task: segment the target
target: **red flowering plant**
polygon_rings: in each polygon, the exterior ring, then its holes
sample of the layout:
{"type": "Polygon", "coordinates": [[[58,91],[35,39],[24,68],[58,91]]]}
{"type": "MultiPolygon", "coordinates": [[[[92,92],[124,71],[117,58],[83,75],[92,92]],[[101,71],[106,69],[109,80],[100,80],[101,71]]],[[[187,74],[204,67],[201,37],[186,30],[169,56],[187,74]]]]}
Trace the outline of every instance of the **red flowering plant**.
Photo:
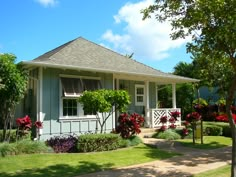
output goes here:
{"type": "Polygon", "coordinates": [[[163,125],[162,125],[159,130],[159,131],[163,131],[167,130],[167,126],[163,125]]]}
{"type": "Polygon", "coordinates": [[[170,123],[174,124],[176,121],[177,120],[173,117],[172,116],[169,120],[170,123]]]}
{"type": "MultiPolygon", "coordinates": [[[[27,133],[28,135],[32,127],[32,122],[29,116],[27,114],[25,117],[21,118],[17,118],[16,120],[16,124],[18,128],[17,129],[17,139],[20,138],[21,138],[27,135],[27,133]]],[[[41,121],[36,121],[33,125],[38,129],[44,128],[43,127],[43,125],[41,121]]]]}
{"type": "Polygon", "coordinates": [[[183,128],[182,132],[182,136],[183,138],[189,134],[189,130],[187,128],[183,128]]]}
{"type": "Polygon", "coordinates": [[[201,120],[201,114],[197,112],[191,112],[193,113],[189,113],[186,117],[186,121],[188,121],[190,123],[193,134],[193,144],[195,144],[195,135],[197,122],[201,120]]]}
{"type": "MultiPolygon", "coordinates": [[[[226,114],[222,114],[216,117],[216,121],[223,122],[229,122],[228,118],[226,114]]],[[[236,122],[236,114],[232,114],[232,115],[234,122],[235,124],[236,122]]]]}
{"type": "Polygon", "coordinates": [[[177,118],[180,117],[181,113],[177,111],[173,111],[172,113],[171,111],[171,117],[175,119],[176,122],[177,120],[177,118]]]}
{"type": "Polygon", "coordinates": [[[167,116],[162,116],[160,119],[160,123],[164,124],[167,123],[167,119],[168,121],[167,116]]]}
{"type": "Polygon", "coordinates": [[[121,137],[127,139],[136,134],[138,134],[142,131],[140,129],[143,122],[144,122],[144,118],[140,115],[136,113],[131,114],[131,115],[127,113],[124,113],[119,116],[118,121],[119,124],[117,128],[116,127],[116,132],[119,133],[120,133],[121,137]]]}
{"type": "Polygon", "coordinates": [[[18,118],[16,119],[16,123],[19,129],[24,130],[30,130],[32,126],[32,123],[30,118],[27,114],[26,116],[22,118],[18,118]]]}
{"type": "Polygon", "coordinates": [[[188,134],[189,136],[190,128],[190,123],[188,121],[184,121],[183,124],[185,126],[182,130],[182,139],[184,139],[188,134]]]}
{"type": "Polygon", "coordinates": [[[186,116],[186,120],[191,124],[193,124],[200,120],[201,120],[201,115],[197,112],[193,112],[191,113],[186,116]]]}
{"type": "Polygon", "coordinates": [[[173,123],[168,127],[171,129],[175,129],[176,127],[177,126],[173,123]]]}

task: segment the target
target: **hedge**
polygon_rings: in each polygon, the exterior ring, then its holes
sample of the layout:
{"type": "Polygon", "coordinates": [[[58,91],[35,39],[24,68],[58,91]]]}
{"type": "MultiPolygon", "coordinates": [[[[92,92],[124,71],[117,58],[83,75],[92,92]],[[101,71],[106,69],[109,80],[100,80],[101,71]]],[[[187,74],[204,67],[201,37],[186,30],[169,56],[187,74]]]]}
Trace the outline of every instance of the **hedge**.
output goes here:
{"type": "Polygon", "coordinates": [[[222,136],[229,137],[231,137],[231,130],[229,126],[229,123],[219,122],[210,122],[204,121],[203,123],[203,127],[209,127],[214,126],[221,127],[222,129],[222,136]]]}
{"type": "Polygon", "coordinates": [[[78,151],[81,152],[88,152],[105,151],[114,150],[119,148],[120,146],[120,142],[122,142],[122,138],[117,134],[86,134],[84,135],[80,135],[78,140],[77,147],[78,151]]]}

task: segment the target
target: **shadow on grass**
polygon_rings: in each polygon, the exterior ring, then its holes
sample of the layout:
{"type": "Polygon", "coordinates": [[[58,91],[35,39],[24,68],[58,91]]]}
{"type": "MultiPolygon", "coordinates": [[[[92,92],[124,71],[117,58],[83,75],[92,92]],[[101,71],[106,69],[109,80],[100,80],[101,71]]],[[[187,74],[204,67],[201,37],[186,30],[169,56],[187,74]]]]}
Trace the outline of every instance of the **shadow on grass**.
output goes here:
{"type": "Polygon", "coordinates": [[[79,176],[77,177],[148,177],[152,176],[159,177],[188,177],[192,176],[190,173],[177,171],[175,169],[167,167],[165,171],[159,170],[158,167],[142,166],[140,167],[136,167],[124,169],[120,169],[107,171],[97,173],[93,173],[85,175],[79,176]]]}
{"type": "Polygon", "coordinates": [[[188,147],[202,149],[213,149],[225,147],[227,146],[225,145],[215,141],[214,141],[206,144],[195,143],[195,144],[194,146],[193,142],[181,142],[182,145],[188,147]]]}
{"type": "Polygon", "coordinates": [[[108,164],[99,165],[95,163],[92,163],[88,161],[83,161],[78,163],[80,164],[77,166],[71,166],[67,164],[61,164],[49,166],[45,168],[30,169],[26,169],[19,172],[13,173],[15,174],[5,173],[1,173],[0,171],[0,177],[70,177],[88,173],[99,171],[108,170],[114,164],[106,163],[108,164]]]}
{"type": "MultiPolygon", "coordinates": [[[[144,144],[150,148],[150,149],[146,154],[147,157],[152,158],[155,160],[162,160],[170,158],[176,156],[183,155],[180,153],[168,151],[168,149],[160,149],[158,148],[154,145],[148,144],[144,144]]],[[[136,147],[139,148],[143,148],[141,147],[136,147]]]]}

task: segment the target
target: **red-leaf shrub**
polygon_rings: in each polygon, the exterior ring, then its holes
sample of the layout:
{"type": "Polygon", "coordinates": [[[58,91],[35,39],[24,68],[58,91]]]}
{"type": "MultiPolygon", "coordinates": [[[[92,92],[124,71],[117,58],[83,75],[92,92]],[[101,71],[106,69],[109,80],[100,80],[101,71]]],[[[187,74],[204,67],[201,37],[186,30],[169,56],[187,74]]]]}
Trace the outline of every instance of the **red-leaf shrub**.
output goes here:
{"type": "Polygon", "coordinates": [[[41,129],[43,128],[43,123],[40,121],[36,121],[34,124],[36,128],[41,129]]]}
{"type": "Polygon", "coordinates": [[[176,121],[177,120],[173,117],[172,116],[169,120],[170,123],[175,123],[176,121]]]}
{"type": "MultiPolygon", "coordinates": [[[[226,114],[222,114],[216,117],[216,121],[223,122],[229,122],[228,118],[226,114]]],[[[234,118],[234,123],[236,123],[236,114],[232,114],[233,120],[234,118]]]]}
{"type": "MultiPolygon", "coordinates": [[[[26,116],[22,118],[18,118],[16,119],[16,123],[18,127],[17,132],[17,138],[16,136],[17,140],[19,138],[21,138],[28,134],[32,127],[32,122],[29,116],[27,114],[26,116]]],[[[38,129],[44,128],[43,127],[43,123],[40,121],[36,121],[33,125],[38,129]]]]}
{"type": "Polygon", "coordinates": [[[182,131],[182,135],[183,137],[188,135],[189,134],[189,130],[187,128],[183,128],[182,131]]]}
{"type": "Polygon", "coordinates": [[[160,123],[165,124],[163,123],[167,123],[167,119],[168,121],[167,116],[162,116],[160,119],[160,123]]]}
{"type": "Polygon", "coordinates": [[[193,123],[199,121],[201,119],[201,115],[197,112],[193,112],[191,113],[186,116],[186,120],[191,123],[193,123]]]}
{"type": "Polygon", "coordinates": [[[173,111],[172,113],[171,111],[171,117],[175,119],[176,121],[177,119],[181,114],[181,113],[177,111],[173,111]]]}
{"type": "Polygon", "coordinates": [[[17,126],[22,130],[27,130],[31,129],[32,125],[32,123],[30,118],[27,114],[25,117],[21,118],[17,118],[16,121],[17,126]]]}
{"type": "Polygon", "coordinates": [[[120,134],[122,138],[129,138],[135,134],[139,134],[141,132],[140,128],[143,122],[144,122],[144,118],[140,115],[136,113],[134,113],[130,115],[126,113],[124,113],[120,115],[118,119],[119,126],[116,128],[116,132],[120,134]]]}
{"type": "Polygon", "coordinates": [[[57,136],[53,137],[46,141],[46,144],[51,147],[53,148],[54,152],[58,153],[75,152],[77,151],[77,147],[75,146],[77,146],[78,138],[70,135],[71,136],[57,136]]]}
{"type": "Polygon", "coordinates": [[[183,124],[185,127],[189,126],[190,124],[188,121],[184,121],[183,124]]]}
{"type": "Polygon", "coordinates": [[[162,125],[159,130],[159,131],[163,131],[167,130],[167,126],[163,125],[162,125]]]}
{"type": "Polygon", "coordinates": [[[173,123],[168,127],[171,129],[175,129],[176,127],[177,126],[173,123]]]}

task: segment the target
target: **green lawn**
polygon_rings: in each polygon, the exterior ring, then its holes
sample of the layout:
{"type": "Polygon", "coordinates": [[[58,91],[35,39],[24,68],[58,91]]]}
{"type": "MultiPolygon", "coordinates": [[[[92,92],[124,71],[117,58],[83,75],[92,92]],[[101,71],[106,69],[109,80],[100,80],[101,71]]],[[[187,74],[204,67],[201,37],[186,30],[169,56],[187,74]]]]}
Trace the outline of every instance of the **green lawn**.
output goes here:
{"type": "Polygon", "coordinates": [[[8,156],[4,158],[0,158],[0,177],[27,177],[56,177],[61,176],[66,177],[98,171],[110,169],[116,167],[126,166],[136,164],[143,163],[151,161],[165,159],[176,155],[178,154],[165,152],[142,144],[136,147],[127,148],[114,151],[103,152],[89,153],[60,154],[36,154],[30,155],[8,156]]]}
{"type": "Polygon", "coordinates": [[[200,139],[196,140],[196,144],[194,146],[193,144],[193,140],[191,139],[185,139],[177,140],[183,145],[189,147],[203,149],[213,149],[227,146],[231,146],[232,144],[232,139],[228,137],[218,136],[204,136],[203,140],[203,144],[202,145],[200,139]]]}
{"type": "Polygon", "coordinates": [[[202,173],[192,176],[195,177],[207,177],[205,176],[210,177],[229,177],[230,175],[230,167],[231,169],[230,165],[226,165],[226,166],[221,167],[214,170],[212,170],[202,173]]]}

